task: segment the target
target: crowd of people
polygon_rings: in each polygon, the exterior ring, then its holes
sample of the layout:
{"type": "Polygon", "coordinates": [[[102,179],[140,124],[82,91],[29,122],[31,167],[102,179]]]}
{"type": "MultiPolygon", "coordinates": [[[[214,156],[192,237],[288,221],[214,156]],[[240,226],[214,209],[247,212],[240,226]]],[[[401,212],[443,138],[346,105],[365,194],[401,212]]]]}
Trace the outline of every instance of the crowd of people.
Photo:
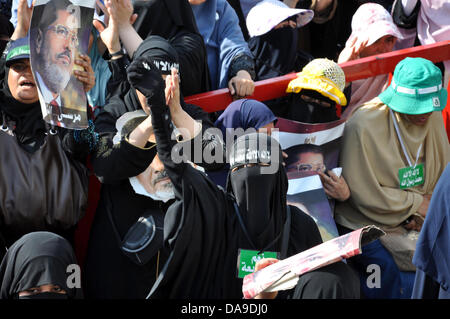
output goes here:
{"type": "Polygon", "coordinates": [[[244,252],[256,258],[267,251],[277,257],[263,259],[254,267],[258,270],[323,243],[316,221],[299,207],[287,204],[288,178],[304,170],[317,174],[330,201],[339,236],[372,224],[382,229],[385,235],[363,247],[361,254],[303,274],[293,288],[275,293],[262,292],[257,298],[278,299],[362,299],[448,298],[449,227],[450,147],[442,116],[447,100],[449,62],[434,63],[423,58],[405,58],[397,64],[391,78],[387,74],[348,83],[339,64],[408,47],[450,39],[450,25],[443,22],[450,12],[450,4],[444,0],[349,1],[329,0],[162,0],[134,2],[130,0],[96,0],[92,20],[88,14],[75,15],[71,0],[50,0],[43,5],[32,0],[0,0],[1,50],[0,73],[0,299],[242,299],[243,278],[237,275],[236,263],[244,252]],[[307,143],[284,150],[273,133],[279,118],[312,124],[346,120],[339,160],[341,176],[326,167],[321,148],[307,143]],[[285,96],[269,101],[252,100],[256,82],[294,72],[298,75],[287,86],[285,96]],[[184,100],[185,96],[227,88],[234,101],[223,110],[210,113],[184,100]],[[81,255],[76,254],[76,232],[87,211],[90,177],[101,183],[92,224],[87,228],[88,246],[81,255]],[[66,114],[73,110],[64,93],[67,87],[78,85],[86,97],[82,110],[86,115],[86,126],[78,129],[66,114]],[[368,286],[368,267],[375,264],[380,268],[380,286],[368,286]],[[88,18],[89,32],[82,33],[79,26],[88,18]]]}

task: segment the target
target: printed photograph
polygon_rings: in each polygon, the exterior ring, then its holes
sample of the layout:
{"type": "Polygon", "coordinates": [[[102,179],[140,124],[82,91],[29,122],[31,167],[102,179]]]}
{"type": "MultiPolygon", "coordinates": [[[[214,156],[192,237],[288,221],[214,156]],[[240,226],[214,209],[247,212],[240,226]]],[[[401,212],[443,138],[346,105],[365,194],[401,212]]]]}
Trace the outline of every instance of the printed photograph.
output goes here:
{"type": "Polygon", "coordinates": [[[34,5],[30,29],[30,58],[32,71],[37,83],[40,101],[44,120],[52,125],[72,129],[83,129],[87,127],[87,98],[81,82],[77,80],[73,74],[74,70],[81,67],[76,65],[75,61],[80,54],[86,54],[89,40],[89,33],[91,32],[95,1],[91,0],[83,1],[55,0],[37,0],[34,5]]]}

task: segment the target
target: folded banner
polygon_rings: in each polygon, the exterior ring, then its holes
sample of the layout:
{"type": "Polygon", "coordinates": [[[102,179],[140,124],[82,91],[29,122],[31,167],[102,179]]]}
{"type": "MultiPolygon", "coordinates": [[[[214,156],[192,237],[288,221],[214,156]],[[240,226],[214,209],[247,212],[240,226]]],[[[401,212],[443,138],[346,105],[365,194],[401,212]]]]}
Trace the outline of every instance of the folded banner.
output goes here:
{"type": "Polygon", "coordinates": [[[245,299],[250,299],[263,292],[268,292],[291,289],[297,284],[298,277],[303,274],[350,257],[361,254],[363,246],[377,239],[385,234],[380,228],[372,225],[364,227],[316,246],[312,248],[268,266],[258,271],[244,277],[243,284],[243,295],[245,299]]]}

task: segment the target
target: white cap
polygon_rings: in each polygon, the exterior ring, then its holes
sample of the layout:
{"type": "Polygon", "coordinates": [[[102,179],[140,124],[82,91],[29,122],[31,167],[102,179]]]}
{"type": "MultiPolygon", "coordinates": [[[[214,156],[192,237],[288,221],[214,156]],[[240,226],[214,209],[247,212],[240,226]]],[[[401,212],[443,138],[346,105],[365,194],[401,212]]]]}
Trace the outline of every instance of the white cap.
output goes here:
{"type": "Polygon", "coordinates": [[[297,15],[297,27],[302,27],[311,21],[314,16],[314,11],[305,9],[294,9],[289,7],[281,1],[275,0],[263,0],[254,6],[249,12],[246,19],[247,28],[251,37],[262,35],[268,32],[281,22],[292,16],[297,15]]]}

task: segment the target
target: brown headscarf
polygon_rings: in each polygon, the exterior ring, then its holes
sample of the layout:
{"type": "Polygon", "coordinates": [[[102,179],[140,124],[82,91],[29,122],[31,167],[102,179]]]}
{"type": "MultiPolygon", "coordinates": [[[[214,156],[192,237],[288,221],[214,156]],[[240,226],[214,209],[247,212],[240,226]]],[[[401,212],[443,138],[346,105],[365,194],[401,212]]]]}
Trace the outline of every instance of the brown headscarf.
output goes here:
{"type": "Polygon", "coordinates": [[[411,123],[404,114],[394,112],[409,157],[415,161],[419,147],[423,143],[417,164],[424,163],[424,184],[405,190],[400,189],[398,175],[399,169],[409,166],[401,147],[388,106],[382,103],[379,99],[375,98],[359,108],[349,120],[345,129],[341,154],[341,165],[344,169],[343,174],[351,191],[351,197],[347,201],[336,206],[336,221],[343,226],[355,229],[370,224],[381,226],[397,226],[417,211],[423,200],[423,195],[432,193],[438,180],[450,159],[450,147],[445,131],[441,112],[433,112],[424,126],[418,126],[411,123]]]}

